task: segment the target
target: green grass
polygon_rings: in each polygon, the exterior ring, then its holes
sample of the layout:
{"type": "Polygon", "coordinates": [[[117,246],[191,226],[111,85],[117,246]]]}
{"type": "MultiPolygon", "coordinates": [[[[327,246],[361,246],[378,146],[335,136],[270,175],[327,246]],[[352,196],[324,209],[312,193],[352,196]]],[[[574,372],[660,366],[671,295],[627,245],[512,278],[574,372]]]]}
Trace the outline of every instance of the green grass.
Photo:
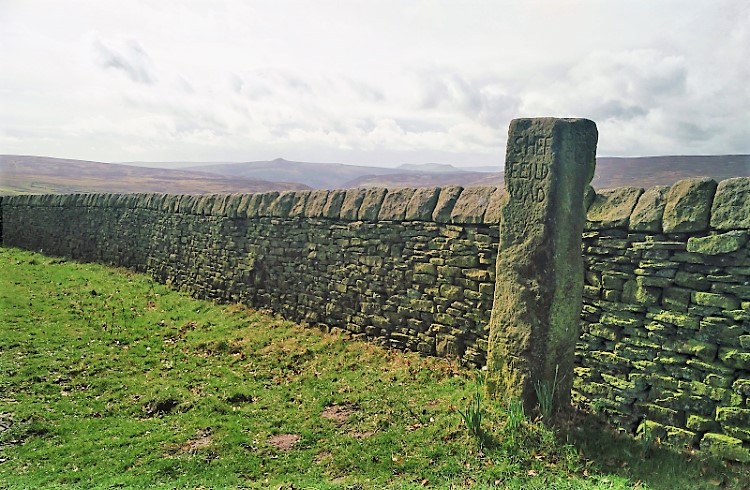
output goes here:
{"type": "Polygon", "coordinates": [[[748,468],[729,466],[657,448],[643,459],[640,442],[601,428],[592,417],[578,415],[572,423],[553,429],[520,418],[518,404],[482,398],[481,438],[471,435],[458,412],[474,401],[476,373],[451,362],[392,351],[300,326],[239,306],[223,306],[195,300],[129,271],[67,261],[0,247],[0,488],[283,488],[288,489],[451,488],[576,489],[747,488],[748,468]],[[297,442],[289,449],[278,448],[274,442],[285,438],[297,442]]]}

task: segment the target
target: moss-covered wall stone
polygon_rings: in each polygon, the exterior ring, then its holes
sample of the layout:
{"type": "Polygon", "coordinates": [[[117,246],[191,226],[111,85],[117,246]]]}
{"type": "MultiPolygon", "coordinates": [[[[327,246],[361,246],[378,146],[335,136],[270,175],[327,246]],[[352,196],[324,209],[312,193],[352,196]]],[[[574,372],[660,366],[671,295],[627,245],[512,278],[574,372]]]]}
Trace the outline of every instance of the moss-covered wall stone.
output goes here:
{"type": "MultiPolygon", "coordinates": [[[[709,179],[688,179],[669,188],[657,187],[641,193],[629,219],[602,221],[600,209],[590,208],[588,229],[583,234],[586,277],[575,385],[579,403],[606,413],[630,431],[645,422],[672,445],[698,447],[728,459],[750,461],[749,377],[750,371],[750,276],[746,201],[733,198],[729,189],[746,192],[746,179],[731,179],[718,185],[709,179]]],[[[607,202],[611,192],[598,200],[607,202]]]]}

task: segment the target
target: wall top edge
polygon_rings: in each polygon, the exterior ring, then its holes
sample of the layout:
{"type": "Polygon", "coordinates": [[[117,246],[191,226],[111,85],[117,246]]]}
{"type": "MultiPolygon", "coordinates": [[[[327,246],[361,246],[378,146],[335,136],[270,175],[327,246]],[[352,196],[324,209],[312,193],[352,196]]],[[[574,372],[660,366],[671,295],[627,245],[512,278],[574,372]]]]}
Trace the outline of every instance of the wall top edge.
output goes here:
{"type": "MultiPolygon", "coordinates": [[[[499,224],[500,210],[505,193],[502,188],[446,186],[423,188],[357,188],[351,189],[224,194],[104,193],[45,194],[1,196],[1,207],[32,206],[83,208],[98,208],[107,207],[154,210],[178,213],[236,218],[322,218],[351,221],[427,221],[451,224],[499,224]]],[[[587,216],[586,229],[590,231],[616,229],[633,232],[672,233],[750,229],[750,177],[737,177],[717,182],[710,178],[698,177],[679,181],[670,186],[628,187],[595,190],[589,186],[586,199],[587,216]]]]}

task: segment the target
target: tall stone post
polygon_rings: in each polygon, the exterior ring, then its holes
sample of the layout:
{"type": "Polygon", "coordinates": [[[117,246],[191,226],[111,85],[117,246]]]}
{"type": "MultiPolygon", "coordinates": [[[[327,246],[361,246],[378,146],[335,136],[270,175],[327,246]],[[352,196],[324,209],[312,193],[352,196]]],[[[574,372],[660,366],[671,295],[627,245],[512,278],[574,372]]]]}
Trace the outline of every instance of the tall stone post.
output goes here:
{"type": "Polygon", "coordinates": [[[595,123],[585,119],[538,118],[512,120],[509,130],[505,169],[506,196],[501,210],[500,237],[494,300],[490,323],[487,386],[489,394],[503,399],[520,398],[528,414],[537,407],[539,390],[545,390],[553,399],[553,411],[569,403],[572,384],[575,345],[578,337],[583,284],[582,232],[585,220],[584,191],[594,175],[596,146],[598,135],[595,123]]]}

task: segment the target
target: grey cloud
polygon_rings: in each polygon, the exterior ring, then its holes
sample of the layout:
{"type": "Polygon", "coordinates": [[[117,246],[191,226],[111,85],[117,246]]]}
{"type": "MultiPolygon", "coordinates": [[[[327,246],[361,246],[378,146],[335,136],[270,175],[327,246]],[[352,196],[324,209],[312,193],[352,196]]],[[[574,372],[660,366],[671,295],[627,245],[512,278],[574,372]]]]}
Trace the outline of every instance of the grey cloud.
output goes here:
{"type": "Polygon", "coordinates": [[[364,99],[369,101],[378,102],[385,100],[385,97],[381,89],[370,86],[369,84],[351,79],[346,79],[347,83],[355,93],[364,99]]]}
{"type": "Polygon", "coordinates": [[[447,104],[455,106],[466,112],[477,113],[481,110],[481,99],[478,89],[474,83],[457,74],[435,69],[423,71],[420,75],[420,80],[424,91],[421,100],[421,109],[433,109],[447,104]]]}
{"type": "Polygon", "coordinates": [[[313,93],[312,87],[301,77],[294,75],[288,74],[290,75],[286,75],[284,81],[287,86],[288,87],[295,91],[310,93],[313,93]]]}
{"type": "Polygon", "coordinates": [[[645,108],[637,105],[631,104],[621,100],[610,99],[593,107],[588,116],[596,120],[603,120],[614,119],[628,121],[647,115],[649,111],[645,108]]]}
{"type": "Polygon", "coordinates": [[[496,92],[486,89],[481,92],[481,109],[479,113],[479,120],[484,124],[494,128],[505,128],[510,120],[517,114],[521,101],[520,97],[502,92],[496,92]]]}
{"type": "Polygon", "coordinates": [[[457,110],[464,116],[478,121],[482,124],[494,128],[503,128],[516,113],[521,103],[521,98],[516,95],[510,95],[508,89],[499,77],[487,74],[471,78],[464,77],[445,69],[431,69],[422,71],[419,75],[423,92],[421,96],[420,109],[452,109],[457,110]]]}
{"type": "Polygon", "coordinates": [[[699,141],[708,141],[714,136],[715,131],[702,125],[687,121],[682,120],[675,123],[675,135],[678,139],[693,143],[699,141]]]}
{"type": "Polygon", "coordinates": [[[97,39],[93,44],[96,56],[95,62],[101,67],[105,69],[114,69],[123,73],[131,80],[137,83],[152,84],[156,83],[156,78],[150,58],[143,48],[136,41],[130,41],[119,51],[105,44],[97,39]]]}

